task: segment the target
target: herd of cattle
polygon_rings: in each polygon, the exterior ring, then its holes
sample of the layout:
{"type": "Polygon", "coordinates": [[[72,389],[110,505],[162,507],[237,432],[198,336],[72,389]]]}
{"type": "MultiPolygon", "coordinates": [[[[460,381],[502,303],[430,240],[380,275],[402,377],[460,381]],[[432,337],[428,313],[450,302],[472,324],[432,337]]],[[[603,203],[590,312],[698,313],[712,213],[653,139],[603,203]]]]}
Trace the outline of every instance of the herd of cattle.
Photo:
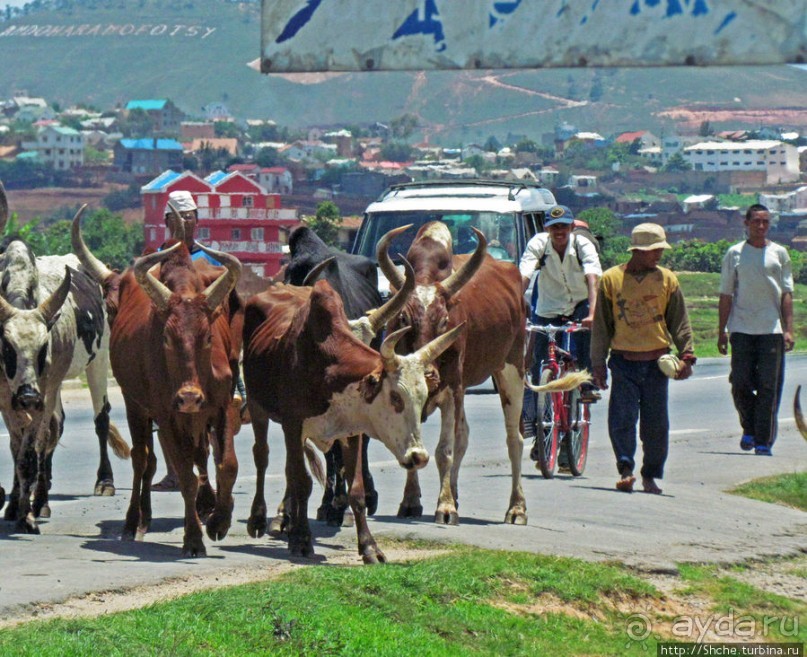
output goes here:
{"type": "MultiPolygon", "coordinates": [[[[430,460],[421,438],[421,423],[439,407],[442,427],[435,454],[441,483],[435,522],[457,524],[458,474],[470,435],[464,408],[465,389],[493,376],[500,396],[512,473],[512,491],[504,522],[524,525],[528,519],[521,481],[523,442],[519,427],[522,400],[526,311],[517,267],[489,258],[482,233],[471,256],[453,256],[449,231],[442,223],[427,224],[419,230],[400,271],[386,254],[390,240],[407,227],[389,234],[379,243],[378,262],[397,293],[382,306],[374,261],[331,251],[305,226],[293,233],[285,282],[271,281],[266,290],[243,302],[236,290],[242,265],[234,256],[204,248],[222,267],[191,258],[183,240],[170,240],[163,250],[142,255],[123,273],[112,271],[90,252],[81,237],[81,209],[72,225],[73,255],[36,257],[22,239],[10,236],[0,244],[0,408],[10,436],[15,477],[4,516],[19,532],[38,533],[37,517],[47,517],[52,454],[65,426],[60,391],[63,379],[85,373],[92,397],[100,455],[95,495],[113,495],[115,489],[106,447],[133,463],[132,493],[122,533],[123,540],[141,540],[151,525],[151,484],[156,468],[153,429],[158,431],[163,450],[176,471],[185,506],[183,556],[204,556],[202,521],[211,540],[223,539],[231,527],[237,470],[234,437],[240,426],[239,408],[231,402],[241,358],[255,442],[253,450],[258,476],[247,532],[255,538],[269,531],[286,531],[292,555],[313,554],[307,510],[312,484],[309,469],[327,489],[318,516],[340,525],[348,503],[356,521],[359,554],[367,564],[386,560],[369,531],[366,515],[374,513],[377,497],[367,465],[367,436],[381,440],[408,472],[399,517],[422,515],[417,471],[430,460]],[[270,523],[263,489],[268,459],[267,433],[270,419],[282,426],[286,449],[286,493],[270,523]],[[122,390],[132,445],[130,449],[110,420],[106,389],[109,365],[122,390]],[[207,475],[211,447],[215,469],[215,488],[207,475]],[[312,444],[327,451],[325,471],[312,444]]],[[[0,184],[0,231],[8,219],[8,203],[0,184]]],[[[577,382],[560,380],[554,388],[573,387],[577,382]]],[[[6,492],[0,487],[0,508],[6,492]]]]}

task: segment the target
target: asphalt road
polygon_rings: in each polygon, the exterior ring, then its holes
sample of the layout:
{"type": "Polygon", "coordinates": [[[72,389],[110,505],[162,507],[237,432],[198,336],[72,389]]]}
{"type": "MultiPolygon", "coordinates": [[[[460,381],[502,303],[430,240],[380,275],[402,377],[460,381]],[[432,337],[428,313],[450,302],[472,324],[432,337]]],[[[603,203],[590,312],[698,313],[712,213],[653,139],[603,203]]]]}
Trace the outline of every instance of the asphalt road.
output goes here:
{"type": "MultiPolygon", "coordinates": [[[[772,457],[758,457],[738,450],[739,429],[730,398],[725,358],[701,361],[690,381],[671,383],[671,448],[661,496],[615,492],[616,471],[605,427],[607,397],[593,408],[590,456],[583,478],[561,475],[545,481],[525,453],[523,464],[529,519],[527,527],[502,525],[511,485],[497,395],[468,395],[467,406],[472,441],[460,475],[460,527],[435,526],[431,521],[437,497],[437,474],[433,459],[421,475],[425,516],[419,521],[396,519],[405,473],[379,443],[372,444],[370,458],[380,496],[379,510],[370,526],[383,550],[386,537],[422,538],[602,560],[617,560],[648,569],[667,569],[682,561],[728,562],[803,551],[807,543],[807,513],[726,494],[726,490],[739,482],[766,475],[807,469],[807,445],[794,426],[792,404],[796,384],[807,381],[807,355],[788,358],[786,389],[780,415],[780,434],[772,457]]],[[[179,493],[155,493],[153,529],[141,543],[120,542],[119,538],[130,493],[131,470],[128,462],[114,461],[119,494],[110,498],[93,498],[97,451],[87,390],[65,390],[66,431],[55,457],[51,519],[41,522],[41,536],[13,535],[13,525],[0,520],[0,617],[21,612],[36,604],[55,602],[92,592],[124,589],[183,577],[204,576],[289,562],[285,541],[268,538],[250,539],[245,526],[256,478],[251,455],[252,433],[246,426],[236,438],[240,469],[235,494],[235,520],[229,536],[217,544],[206,538],[207,559],[181,559],[182,509],[179,493]]],[[[318,562],[356,553],[354,528],[332,529],[312,520],[318,562]]],[[[283,487],[284,455],[279,427],[271,426],[267,500],[271,509],[278,503],[283,487]]],[[[113,420],[128,437],[120,389],[112,388],[113,420]]],[[[424,439],[430,452],[436,444],[439,424],[434,416],[425,424],[424,439]]],[[[0,482],[10,490],[12,468],[7,451],[0,461],[0,482]]],[[[317,507],[321,491],[316,484],[308,515],[317,507]]]]}

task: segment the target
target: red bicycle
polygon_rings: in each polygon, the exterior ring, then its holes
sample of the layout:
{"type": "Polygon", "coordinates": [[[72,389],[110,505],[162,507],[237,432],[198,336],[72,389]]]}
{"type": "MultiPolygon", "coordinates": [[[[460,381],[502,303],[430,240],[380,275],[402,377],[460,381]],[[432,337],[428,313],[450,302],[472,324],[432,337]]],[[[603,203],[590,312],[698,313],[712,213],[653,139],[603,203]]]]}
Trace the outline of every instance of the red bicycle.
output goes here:
{"type": "MultiPolygon", "coordinates": [[[[559,392],[536,392],[527,386],[522,417],[526,436],[533,435],[535,439],[529,456],[536,462],[544,478],[553,479],[558,463],[559,446],[562,451],[562,467],[567,467],[573,476],[582,476],[586,465],[590,430],[590,402],[584,400],[579,386],[569,391],[559,392]]],[[[548,358],[542,362],[539,385],[543,386],[571,372],[579,372],[577,364],[569,349],[572,333],[589,330],[578,323],[571,322],[561,326],[527,324],[527,330],[532,333],[539,332],[548,337],[548,358]],[[558,345],[557,333],[562,333],[563,346],[558,345]]],[[[535,339],[529,339],[528,355],[530,351],[535,339]]]]}

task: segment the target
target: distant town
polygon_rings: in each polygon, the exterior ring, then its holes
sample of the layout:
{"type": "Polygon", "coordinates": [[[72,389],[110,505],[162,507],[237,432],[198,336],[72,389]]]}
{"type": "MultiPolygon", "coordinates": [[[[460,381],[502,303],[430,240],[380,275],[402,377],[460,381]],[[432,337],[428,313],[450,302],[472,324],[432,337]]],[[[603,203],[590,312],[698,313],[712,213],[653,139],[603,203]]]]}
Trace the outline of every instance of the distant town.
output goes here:
{"type": "Polygon", "coordinates": [[[364,207],[392,183],[426,179],[486,178],[543,184],[576,213],[589,208],[607,208],[620,218],[623,232],[644,220],[661,223],[673,241],[740,239],[744,209],[749,203],[762,202],[773,211],[776,241],[807,252],[807,135],[786,127],[714,131],[706,121],[695,134],[654,134],[638,125],[633,131],[610,135],[599,134],[594,126],[576,126],[561,122],[538,143],[525,137],[504,145],[493,135],[484,143],[463,143],[450,148],[417,141],[417,119],[409,114],[372,125],[312,126],[305,131],[291,130],[266,119],[242,120],[231,116],[224,102],[205,105],[200,116],[188,116],[169,99],[133,99],[119,108],[61,107],[45,99],[21,95],[0,101],[0,178],[9,190],[44,187],[85,188],[108,186],[118,190],[116,207],[140,208],[146,247],[156,246],[166,238],[162,215],[168,193],[176,189],[192,190],[200,207],[200,238],[239,255],[261,277],[277,272],[288,233],[324,201],[332,201],[342,214],[339,244],[348,249],[364,207]]]}

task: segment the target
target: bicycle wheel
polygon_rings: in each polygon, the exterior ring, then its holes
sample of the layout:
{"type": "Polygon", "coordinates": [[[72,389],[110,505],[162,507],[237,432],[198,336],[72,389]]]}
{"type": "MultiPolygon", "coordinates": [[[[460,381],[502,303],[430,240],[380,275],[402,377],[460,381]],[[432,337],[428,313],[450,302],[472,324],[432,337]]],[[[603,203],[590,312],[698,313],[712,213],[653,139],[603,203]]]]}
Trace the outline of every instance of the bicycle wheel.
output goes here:
{"type": "Polygon", "coordinates": [[[569,469],[572,475],[577,477],[583,474],[587,459],[590,425],[590,414],[589,403],[580,403],[580,389],[575,389],[569,393],[569,429],[564,436],[563,447],[569,469]]]}
{"type": "MultiPolygon", "coordinates": [[[[555,420],[556,393],[537,393],[538,422],[535,440],[530,457],[537,461],[537,466],[545,479],[550,479],[554,477],[557,464],[559,430],[555,420]]],[[[544,370],[541,375],[540,384],[544,385],[555,377],[550,370],[544,370]]]]}

